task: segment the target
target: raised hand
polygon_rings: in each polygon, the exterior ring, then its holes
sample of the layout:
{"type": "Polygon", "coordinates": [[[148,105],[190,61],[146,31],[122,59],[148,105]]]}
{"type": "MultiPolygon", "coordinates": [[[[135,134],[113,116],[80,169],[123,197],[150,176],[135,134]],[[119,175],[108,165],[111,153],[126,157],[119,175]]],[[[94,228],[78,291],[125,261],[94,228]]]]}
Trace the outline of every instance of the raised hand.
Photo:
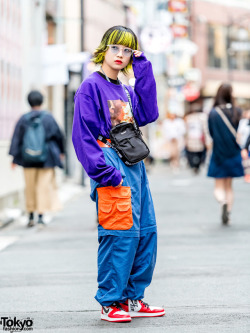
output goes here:
{"type": "Polygon", "coordinates": [[[142,53],[141,51],[135,50],[134,53],[135,58],[136,57],[140,57],[142,53]]]}

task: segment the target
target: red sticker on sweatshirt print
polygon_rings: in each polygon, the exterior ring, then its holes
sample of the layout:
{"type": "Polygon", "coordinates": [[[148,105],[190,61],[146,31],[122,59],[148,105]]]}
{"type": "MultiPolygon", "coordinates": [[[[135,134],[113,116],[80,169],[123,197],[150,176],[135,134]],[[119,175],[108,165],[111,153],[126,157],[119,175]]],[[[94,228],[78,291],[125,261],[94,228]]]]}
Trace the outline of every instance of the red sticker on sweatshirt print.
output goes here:
{"type": "Polygon", "coordinates": [[[133,123],[133,119],[129,104],[128,102],[125,102],[121,100],[108,100],[108,105],[110,113],[111,120],[112,126],[113,127],[121,123],[122,122],[126,122],[133,123]]]}

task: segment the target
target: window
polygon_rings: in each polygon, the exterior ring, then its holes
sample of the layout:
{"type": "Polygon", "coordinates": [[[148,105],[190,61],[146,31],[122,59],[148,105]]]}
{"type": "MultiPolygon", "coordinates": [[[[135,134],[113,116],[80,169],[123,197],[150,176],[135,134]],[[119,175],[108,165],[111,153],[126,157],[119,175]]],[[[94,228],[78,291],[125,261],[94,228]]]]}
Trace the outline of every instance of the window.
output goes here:
{"type": "Polygon", "coordinates": [[[220,68],[226,68],[227,66],[227,58],[226,33],[226,29],[224,26],[218,25],[209,25],[208,28],[208,65],[209,67],[220,68]]]}
{"type": "Polygon", "coordinates": [[[229,64],[231,69],[242,70],[250,70],[250,30],[246,29],[242,27],[235,26],[231,26],[229,29],[229,64]]]}
{"type": "Polygon", "coordinates": [[[20,27],[21,7],[20,0],[1,0],[0,13],[0,49],[6,52],[0,52],[0,129],[0,140],[9,140],[13,131],[15,123],[21,112],[22,96],[21,56],[22,47],[21,44],[21,31],[20,27]]]}
{"type": "Polygon", "coordinates": [[[243,27],[233,25],[229,26],[224,26],[216,24],[208,24],[208,66],[215,68],[242,70],[250,70],[250,30],[243,27]]]}

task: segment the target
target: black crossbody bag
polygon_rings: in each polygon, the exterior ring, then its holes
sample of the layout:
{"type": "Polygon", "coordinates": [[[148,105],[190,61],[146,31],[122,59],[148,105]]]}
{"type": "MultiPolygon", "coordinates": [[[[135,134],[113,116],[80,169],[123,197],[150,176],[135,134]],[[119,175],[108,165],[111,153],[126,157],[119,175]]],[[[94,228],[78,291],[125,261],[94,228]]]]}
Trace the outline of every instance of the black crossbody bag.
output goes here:
{"type": "Polygon", "coordinates": [[[148,147],[142,138],[142,134],[134,117],[133,112],[130,94],[126,87],[124,87],[128,98],[130,109],[135,123],[130,123],[124,122],[117,125],[112,128],[110,132],[110,136],[111,144],[108,140],[99,134],[98,139],[115,150],[120,158],[126,165],[130,166],[136,164],[147,157],[149,155],[150,151],[148,147]]]}

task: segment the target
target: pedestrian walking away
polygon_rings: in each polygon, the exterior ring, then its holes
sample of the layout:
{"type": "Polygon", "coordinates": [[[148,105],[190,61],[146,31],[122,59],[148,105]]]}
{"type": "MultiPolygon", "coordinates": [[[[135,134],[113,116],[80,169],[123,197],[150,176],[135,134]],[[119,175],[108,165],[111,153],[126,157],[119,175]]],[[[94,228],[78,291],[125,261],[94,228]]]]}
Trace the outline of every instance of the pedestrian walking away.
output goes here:
{"type": "Polygon", "coordinates": [[[178,171],[180,166],[180,157],[184,142],[184,136],[186,131],[185,126],[185,124],[182,118],[178,117],[177,116],[176,114],[171,112],[167,112],[166,117],[163,121],[163,134],[167,144],[168,144],[169,148],[170,158],[170,165],[173,171],[178,171]]]}
{"type": "MultiPolygon", "coordinates": [[[[113,143],[110,139],[111,135],[123,125],[128,128],[129,124],[133,124],[132,128],[136,128],[135,120],[139,126],[143,126],[154,121],[158,118],[158,110],[156,96],[156,87],[151,64],[139,49],[137,38],[131,29],[121,26],[115,26],[106,31],[93,57],[94,63],[101,65],[100,70],[91,74],[88,78],[83,81],[75,95],[75,107],[72,138],[77,156],[91,179],[91,199],[95,201],[98,215],[98,239],[99,243],[98,256],[98,289],[95,297],[102,307],[101,312],[101,319],[111,322],[129,322],[134,317],[157,317],[166,314],[163,308],[150,306],[143,301],[145,288],[150,285],[156,261],[157,243],[157,229],[154,208],[144,164],[142,160],[130,165],[119,157],[113,143]],[[136,79],[134,91],[130,86],[124,86],[117,77],[120,71],[126,75],[132,65],[136,79]]],[[[124,146],[130,152],[136,150],[138,141],[138,130],[135,138],[127,137],[127,128],[120,135],[125,135],[124,146]]]]}
{"type": "Polygon", "coordinates": [[[221,217],[223,225],[228,225],[230,222],[230,215],[233,203],[233,198],[232,179],[236,177],[241,177],[244,175],[243,171],[241,155],[241,149],[236,139],[236,134],[241,116],[242,112],[239,108],[235,107],[234,99],[232,93],[232,87],[230,84],[224,83],[219,88],[216,95],[213,108],[210,113],[208,123],[211,136],[213,140],[213,149],[208,171],[208,176],[215,178],[215,184],[214,193],[216,200],[221,204],[221,217]]]}
{"type": "Polygon", "coordinates": [[[29,214],[29,218],[28,227],[33,227],[35,224],[35,218],[34,214],[38,213],[38,223],[40,227],[45,226],[44,219],[44,212],[59,210],[60,205],[56,190],[55,171],[55,167],[63,168],[62,160],[64,153],[64,141],[62,133],[57,123],[53,117],[49,112],[42,110],[43,96],[39,91],[31,91],[28,96],[28,101],[31,107],[31,111],[23,115],[16,124],[10,147],[9,154],[13,156],[12,168],[14,169],[16,165],[22,166],[24,170],[26,206],[26,210],[29,214]]]}
{"type": "Polygon", "coordinates": [[[190,167],[194,172],[195,174],[199,173],[201,165],[205,162],[207,150],[209,150],[211,144],[211,140],[208,129],[208,121],[207,116],[202,110],[200,106],[197,102],[193,102],[190,107],[190,112],[185,116],[186,132],[186,142],[185,147],[187,160],[190,167]]]}

